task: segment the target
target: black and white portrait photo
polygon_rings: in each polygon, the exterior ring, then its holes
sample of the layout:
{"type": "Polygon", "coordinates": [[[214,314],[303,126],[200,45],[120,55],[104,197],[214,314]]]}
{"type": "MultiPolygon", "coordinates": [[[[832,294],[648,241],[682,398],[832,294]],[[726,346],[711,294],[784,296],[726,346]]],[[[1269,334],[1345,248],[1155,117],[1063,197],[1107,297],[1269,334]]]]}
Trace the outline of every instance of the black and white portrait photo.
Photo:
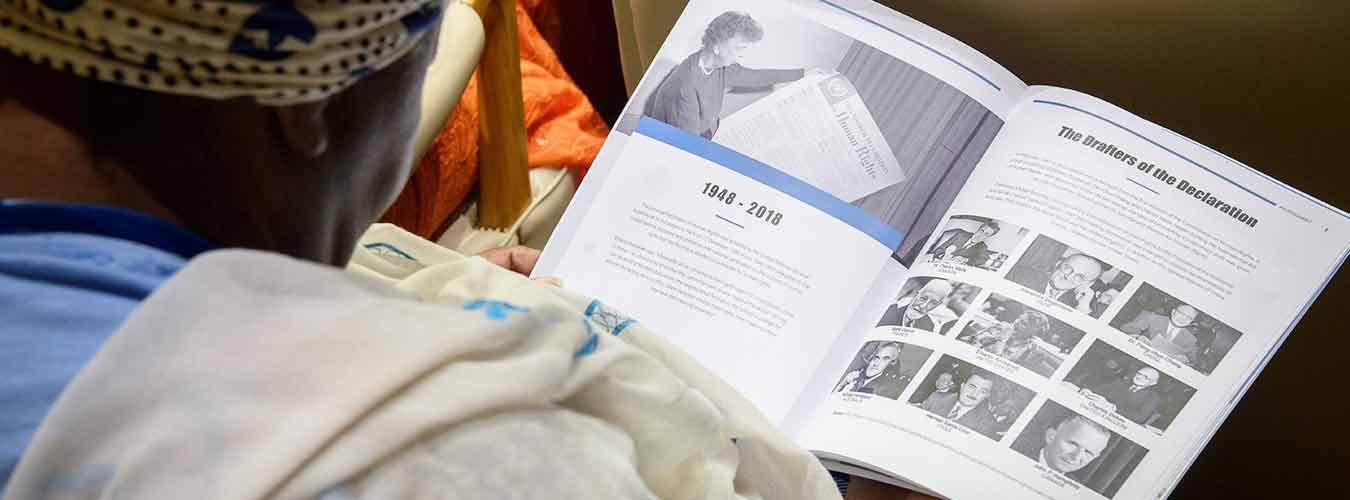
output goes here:
{"type": "Polygon", "coordinates": [[[1101,259],[1087,254],[1044,235],[1039,235],[1008,272],[1006,279],[1019,284],[1048,299],[1057,302],[1095,318],[1099,318],[1118,297],[1132,276],[1101,259]]]}
{"type": "Polygon", "coordinates": [[[1028,233],[1027,229],[1006,222],[985,217],[966,215],[952,216],[937,237],[931,238],[931,244],[922,256],[925,260],[963,264],[992,271],[998,271],[1007,260],[1009,255],[1028,233]]]}
{"type": "Polygon", "coordinates": [[[952,326],[958,317],[965,313],[981,290],[975,286],[951,280],[927,277],[920,277],[907,280],[897,296],[895,302],[888,307],[879,320],[877,326],[907,327],[929,332],[942,333],[952,326]]]}
{"type": "Polygon", "coordinates": [[[956,340],[977,346],[981,349],[1009,360],[1042,376],[1049,377],[1063,362],[1065,358],[1084,336],[1084,332],[1040,311],[994,292],[977,309],[972,318],[957,336],[956,340]]]}
{"type": "Polygon", "coordinates": [[[1145,448],[1116,434],[1100,423],[1048,399],[1014,441],[1012,447],[1017,452],[1038,463],[1045,468],[1059,473],[1080,484],[1108,498],[1112,498],[1147,453],[1145,448]]]}
{"type": "Polygon", "coordinates": [[[1148,283],[1143,283],[1135,292],[1110,322],[1111,326],[1126,334],[1141,340],[1160,352],[1204,374],[1210,374],[1241,337],[1241,333],[1190,305],[1154,287],[1148,283]]]}
{"type": "Polygon", "coordinates": [[[1035,396],[1032,391],[984,369],[949,355],[944,355],[930,371],[908,402],[928,412],[952,421],[957,424],[997,441],[1001,439],[1011,425],[1035,396]]]}
{"type": "MultiPolygon", "coordinates": [[[[731,0],[691,4],[651,63],[614,130],[631,135],[641,117],[655,119],[738,152],[799,179],[861,209],[903,234],[930,235],[1004,122],[970,96],[934,76],[879,49],[804,17],[801,13],[774,0],[731,0]]],[[[906,238],[893,257],[909,266],[924,238],[906,238]]]]}
{"type": "Polygon", "coordinates": [[[872,394],[891,399],[897,399],[913,379],[917,370],[923,365],[931,354],[933,350],[895,341],[871,341],[864,344],[832,391],[872,394]]]}
{"type": "Polygon", "coordinates": [[[1156,368],[1128,355],[1103,341],[1096,340],[1065,378],[1065,383],[1089,400],[1133,422],[1160,432],[1166,429],[1195,393],[1195,389],[1184,384],[1156,368]]]}

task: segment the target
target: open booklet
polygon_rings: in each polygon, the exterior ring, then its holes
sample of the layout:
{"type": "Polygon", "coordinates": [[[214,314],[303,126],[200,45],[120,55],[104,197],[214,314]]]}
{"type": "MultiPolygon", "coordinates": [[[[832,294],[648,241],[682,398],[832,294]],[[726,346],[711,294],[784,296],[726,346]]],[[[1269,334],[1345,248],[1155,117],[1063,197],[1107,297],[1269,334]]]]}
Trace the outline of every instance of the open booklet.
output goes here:
{"type": "Polygon", "coordinates": [[[941,33],[870,2],[839,0],[694,0],[680,18],[550,241],[535,273],[555,276],[646,323],[726,379],[803,446],[817,453],[828,467],[951,498],[1154,498],[1168,494],[1350,250],[1350,216],[1197,143],[1095,98],[1067,89],[1026,85],[999,65],[941,33]]]}

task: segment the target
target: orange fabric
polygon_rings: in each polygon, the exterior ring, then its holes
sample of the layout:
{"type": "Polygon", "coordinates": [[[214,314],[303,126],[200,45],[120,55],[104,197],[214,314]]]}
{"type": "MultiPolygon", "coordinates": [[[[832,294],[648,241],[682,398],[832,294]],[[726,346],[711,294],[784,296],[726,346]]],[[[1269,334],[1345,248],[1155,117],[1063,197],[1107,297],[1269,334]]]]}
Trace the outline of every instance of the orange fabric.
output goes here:
{"type": "MultiPolygon", "coordinates": [[[[522,0],[517,9],[528,161],[531,167],[567,167],[575,169],[579,179],[595,158],[608,132],[606,124],[565,71],[549,40],[558,41],[561,26],[554,0],[522,0]]],[[[447,226],[475,185],[477,177],[478,129],[478,86],[476,75],[469,82],[458,104],[420,162],[403,191],[383,217],[383,221],[396,224],[424,238],[433,239],[447,226]]]]}

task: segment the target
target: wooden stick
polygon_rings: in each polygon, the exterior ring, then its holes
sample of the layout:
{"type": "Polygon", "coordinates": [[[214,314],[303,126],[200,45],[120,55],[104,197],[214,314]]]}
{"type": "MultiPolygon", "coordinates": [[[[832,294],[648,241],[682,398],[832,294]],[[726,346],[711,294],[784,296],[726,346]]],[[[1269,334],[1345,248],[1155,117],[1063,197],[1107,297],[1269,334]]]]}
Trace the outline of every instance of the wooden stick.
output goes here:
{"type": "Polygon", "coordinates": [[[516,0],[474,0],[473,7],[484,14],[485,46],[479,69],[479,188],[478,223],[481,228],[509,229],[523,212],[532,198],[529,180],[518,42],[516,20],[516,0]]]}
{"type": "Polygon", "coordinates": [[[492,0],[460,0],[469,5],[478,15],[480,19],[486,19],[489,6],[493,3],[492,0]]]}

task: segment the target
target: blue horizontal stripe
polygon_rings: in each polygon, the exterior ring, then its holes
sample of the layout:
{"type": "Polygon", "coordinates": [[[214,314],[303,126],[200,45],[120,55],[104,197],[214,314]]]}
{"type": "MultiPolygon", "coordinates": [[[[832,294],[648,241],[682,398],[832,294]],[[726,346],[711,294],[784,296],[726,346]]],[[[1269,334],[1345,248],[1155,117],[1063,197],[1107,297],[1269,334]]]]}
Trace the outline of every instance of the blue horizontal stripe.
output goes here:
{"type": "Polygon", "coordinates": [[[845,202],[814,186],[742,154],[649,117],[642,117],[636,129],[638,133],[725,167],[784,193],[802,202],[812,206],[868,235],[893,251],[897,249],[904,235],[861,209],[845,202]]]}
{"type": "Polygon", "coordinates": [[[1223,153],[1191,139],[1185,136],[1169,130],[1174,135],[1181,138],[1194,145],[1198,146],[1226,159],[1234,164],[1243,168],[1262,177],[1276,185],[1296,194],[1308,201],[1334,212],[1344,218],[1350,218],[1350,214],[1338,208],[1290,186],[1289,185],[1223,153]]]}

